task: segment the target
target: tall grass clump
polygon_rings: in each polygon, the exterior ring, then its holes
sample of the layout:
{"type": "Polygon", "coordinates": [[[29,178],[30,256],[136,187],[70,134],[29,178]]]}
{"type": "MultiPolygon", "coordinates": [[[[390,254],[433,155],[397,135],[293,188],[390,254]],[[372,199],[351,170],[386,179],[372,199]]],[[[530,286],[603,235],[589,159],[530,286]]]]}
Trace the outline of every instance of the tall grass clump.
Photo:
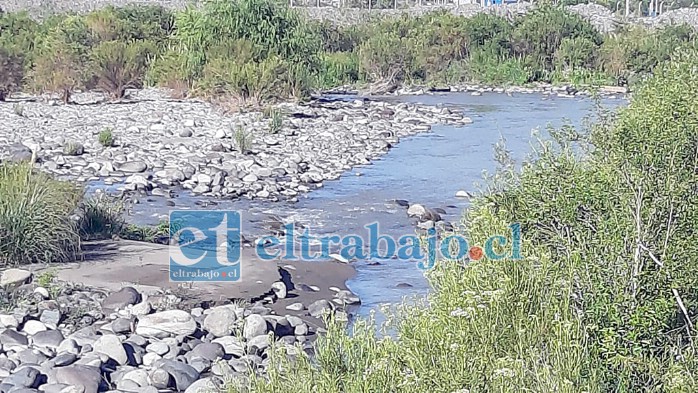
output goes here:
{"type": "Polygon", "coordinates": [[[74,185],[53,179],[48,175],[34,171],[30,164],[0,164],[0,239],[0,265],[4,266],[31,263],[66,262],[74,260],[79,251],[80,240],[76,223],[70,218],[75,211],[82,196],[81,190],[74,185]]]}
{"type": "Polygon", "coordinates": [[[86,240],[101,239],[111,239],[113,236],[121,234],[126,225],[125,220],[125,206],[123,200],[100,193],[88,198],[81,203],[80,210],[80,218],[79,225],[81,237],[86,240]]]}
{"type": "Polygon", "coordinates": [[[501,165],[496,173],[488,177],[482,191],[465,214],[463,234],[471,244],[483,244],[488,237],[502,233],[511,245],[508,227],[515,222],[521,224],[523,260],[509,258],[453,261],[441,260],[427,274],[434,289],[423,304],[401,306],[387,316],[395,337],[378,338],[371,326],[359,321],[349,336],[342,326],[330,323],[327,335],[318,340],[314,359],[301,353],[293,361],[283,354],[288,349],[277,346],[264,379],[252,376],[249,384],[231,385],[230,392],[272,392],[288,389],[301,392],[357,392],[378,391],[405,392],[690,392],[698,390],[698,361],[694,347],[698,317],[698,245],[694,240],[698,208],[698,106],[694,98],[698,92],[697,52],[679,52],[638,89],[629,106],[615,114],[600,110],[592,126],[579,130],[569,127],[550,129],[547,137],[541,138],[520,170],[515,168],[505,150],[496,150],[501,165]]]}

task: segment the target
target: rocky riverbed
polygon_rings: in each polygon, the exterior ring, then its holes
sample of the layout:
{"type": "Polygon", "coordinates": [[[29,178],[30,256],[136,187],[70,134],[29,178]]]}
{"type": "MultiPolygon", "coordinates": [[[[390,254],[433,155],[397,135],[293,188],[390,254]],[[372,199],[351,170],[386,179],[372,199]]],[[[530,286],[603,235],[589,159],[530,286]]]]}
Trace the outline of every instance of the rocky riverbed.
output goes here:
{"type": "MultiPolygon", "coordinates": [[[[298,355],[302,351],[313,354],[312,340],[324,330],[318,322],[323,315],[333,312],[339,320],[347,320],[346,305],[359,301],[347,290],[331,288],[336,294],[332,300],[321,299],[307,305],[296,302],[286,307],[283,313],[277,313],[274,308],[275,303],[305,289],[289,287],[282,281],[273,283],[270,296],[253,304],[239,301],[219,304],[188,299],[186,291],[156,291],[145,294],[130,286],[112,291],[59,281],[44,273],[36,275],[27,270],[6,269],[0,277],[3,303],[0,312],[0,392],[93,393],[100,391],[123,392],[191,392],[215,390],[231,379],[243,383],[248,373],[265,373],[272,344],[290,356],[298,355]]],[[[314,287],[306,285],[308,291],[315,291],[314,287]]]]}
{"type": "Polygon", "coordinates": [[[364,100],[345,101],[315,100],[305,104],[283,104],[276,108],[283,113],[282,127],[275,133],[270,130],[270,121],[257,112],[225,114],[209,103],[193,100],[181,101],[171,100],[159,90],[133,91],[131,100],[119,102],[100,102],[95,94],[83,94],[75,105],[59,105],[52,101],[19,98],[0,104],[0,116],[5,120],[0,129],[0,159],[27,160],[34,154],[40,168],[59,177],[83,182],[100,180],[106,184],[124,183],[124,190],[145,190],[156,196],[171,197],[173,188],[182,187],[200,195],[234,198],[238,197],[293,200],[300,194],[322,186],[324,181],[337,179],[348,169],[384,154],[402,138],[429,130],[433,123],[467,125],[471,119],[445,108],[364,100]],[[110,129],[116,140],[114,146],[104,147],[98,140],[99,133],[110,129]],[[239,140],[241,132],[249,145],[248,149],[242,148],[239,140]]]}

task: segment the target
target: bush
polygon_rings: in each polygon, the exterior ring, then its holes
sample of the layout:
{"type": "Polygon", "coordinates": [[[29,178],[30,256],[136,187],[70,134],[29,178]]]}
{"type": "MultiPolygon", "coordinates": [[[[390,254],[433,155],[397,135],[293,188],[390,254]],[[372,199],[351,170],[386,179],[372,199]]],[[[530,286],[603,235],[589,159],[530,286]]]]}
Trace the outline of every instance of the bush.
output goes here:
{"type": "Polygon", "coordinates": [[[230,59],[214,59],[206,65],[201,85],[204,89],[215,94],[231,95],[235,97],[242,103],[257,106],[277,96],[282,90],[281,76],[284,70],[284,66],[278,58],[269,58],[259,63],[249,62],[242,64],[230,59]]]}
{"type": "Polygon", "coordinates": [[[234,134],[234,139],[237,150],[242,154],[247,154],[252,145],[253,137],[252,133],[246,131],[241,127],[237,127],[234,134]]]}
{"type": "Polygon", "coordinates": [[[542,5],[530,14],[520,18],[516,23],[511,40],[514,53],[525,58],[528,64],[544,70],[552,70],[554,62],[554,56],[564,39],[584,38],[598,45],[602,41],[599,32],[587,21],[577,14],[569,13],[560,7],[549,5],[542,5]]]}
{"type": "Polygon", "coordinates": [[[275,110],[271,110],[269,126],[271,135],[272,134],[277,134],[282,129],[283,125],[283,114],[278,110],[273,109],[275,110]]]}
{"type": "Polygon", "coordinates": [[[100,132],[98,136],[98,140],[101,145],[108,148],[113,146],[115,142],[115,140],[112,129],[110,128],[106,128],[101,131],[100,132]]]}
{"type": "Polygon", "coordinates": [[[0,264],[4,266],[31,263],[65,262],[74,260],[79,252],[80,240],[77,227],[71,216],[75,211],[83,193],[71,183],[58,181],[43,173],[35,172],[29,164],[1,164],[0,169],[0,240],[0,264]]]}
{"type": "Polygon", "coordinates": [[[416,51],[410,38],[401,37],[394,32],[385,34],[375,35],[369,38],[360,46],[358,51],[360,70],[366,80],[373,81],[378,81],[399,82],[407,80],[411,77],[416,63],[416,51]]]}
{"type": "Polygon", "coordinates": [[[17,90],[21,87],[24,75],[23,58],[21,55],[14,53],[0,46],[0,102],[5,101],[6,97],[17,90]]]}
{"type": "Polygon", "coordinates": [[[575,38],[566,38],[562,40],[560,46],[555,53],[555,60],[558,67],[564,70],[572,70],[580,68],[592,68],[595,63],[595,54],[598,50],[598,46],[592,41],[587,38],[581,37],[575,38]]]}
{"type": "Polygon", "coordinates": [[[357,57],[355,53],[343,52],[336,52],[334,53],[326,53],[323,57],[321,61],[320,71],[318,73],[318,85],[324,88],[330,88],[353,83],[359,80],[359,66],[357,57]]]}
{"type": "Polygon", "coordinates": [[[72,92],[77,89],[86,87],[89,79],[88,71],[84,66],[88,61],[88,55],[93,39],[89,29],[84,20],[79,17],[70,17],[59,21],[42,36],[38,37],[36,64],[32,71],[32,85],[36,91],[59,93],[64,103],[69,103],[72,92]]]}
{"type": "Polygon", "coordinates": [[[103,239],[110,239],[116,235],[120,235],[126,226],[124,216],[124,204],[122,200],[100,193],[87,199],[81,204],[79,225],[81,237],[86,240],[103,239]]]}
{"type": "Polygon", "coordinates": [[[108,41],[101,43],[93,49],[91,54],[93,66],[93,72],[95,76],[97,86],[109,94],[112,98],[117,99],[124,97],[127,88],[141,88],[149,58],[149,54],[155,51],[154,45],[146,42],[136,42],[128,43],[117,41],[108,41]]]}

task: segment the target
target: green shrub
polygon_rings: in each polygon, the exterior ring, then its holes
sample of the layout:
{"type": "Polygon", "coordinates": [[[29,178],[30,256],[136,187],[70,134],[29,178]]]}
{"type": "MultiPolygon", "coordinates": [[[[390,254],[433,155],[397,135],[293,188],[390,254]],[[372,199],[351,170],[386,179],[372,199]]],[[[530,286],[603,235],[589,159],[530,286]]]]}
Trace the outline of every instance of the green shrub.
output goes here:
{"type": "Polygon", "coordinates": [[[252,145],[253,137],[252,133],[246,131],[241,127],[237,127],[234,134],[234,139],[237,150],[242,154],[247,154],[252,145]]]}
{"type": "Polygon", "coordinates": [[[283,126],[283,113],[278,110],[272,109],[270,113],[270,117],[269,128],[271,134],[276,134],[280,132],[283,126]]]}
{"type": "Polygon", "coordinates": [[[532,81],[534,77],[530,67],[521,60],[502,57],[498,57],[495,50],[482,49],[474,51],[471,55],[468,65],[468,72],[472,79],[481,82],[502,85],[521,85],[532,81]]]}
{"type": "Polygon", "coordinates": [[[207,64],[204,70],[204,74],[201,84],[204,89],[214,93],[235,96],[241,103],[258,106],[277,96],[282,91],[281,76],[284,70],[282,62],[277,58],[269,58],[261,62],[249,62],[242,64],[230,59],[214,59],[207,64]]]}
{"type": "Polygon", "coordinates": [[[501,17],[487,13],[480,13],[468,19],[465,28],[468,41],[472,47],[479,48],[486,46],[498,49],[494,52],[499,55],[503,55],[509,53],[509,41],[513,28],[512,24],[505,19],[501,17]]]}
{"type": "Polygon", "coordinates": [[[598,46],[594,42],[587,38],[581,37],[575,38],[566,38],[562,40],[560,46],[555,53],[555,60],[558,67],[564,70],[571,70],[581,68],[592,68],[595,63],[595,55],[598,50],[598,46]]]}
{"type": "Polygon", "coordinates": [[[0,169],[0,240],[0,265],[4,266],[17,264],[59,262],[73,261],[79,252],[80,240],[77,227],[71,216],[75,211],[82,196],[81,190],[71,183],[58,181],[43,173],[35,172],[29,164],[1,164],[0,169]]]}
{"type": "Polygon", "coordinates": [[[325,88],[330,88],[356,82],[359,78],[359,66],[356,54],[351,52],[337,52],[333,53],[326,53],[323,57],[321,61],[320,71],[318,73],[318,85],[325,88]]]}
{"type": "Polygon", "coordinates": [[[113,146],[115,142],[115,139],[113,134],[113,130],[110,128],[106,128],[101,131],[100,132],[98,136],[98,140],[101,145],[108,148],[113,146]]]}
{"type": "Polygon", "coordinates": [[[45,35],[37,37],[37,55],[31,77],[31,82],[35,90],[45,92],[52,92],[60,94],[64,103],[69,103],[72,92],[76,89],[86,87],[89,80],[89,73],[85,66],[88,62],[89,49],[93,43],[92,35],[86,23],[82,18],[73,16],[57,21],[56,25],[47,30],[45,35]]]}
{"type": "Polygon", "coordinates": [[[146,81],[148,84],[171,88],[185,86],[187,89],[192,87],[194,83],[200,76],[203,69],[195,55],[193,55],[189,52],[171,48],[166,51],[161,55],[154,58],[146,74],[146,81]]]}
{"type": "Polygon", "coordinates": [[[34,41],[39,29],[37,22],[31,18],[27,12],[7,13],[0,12],[0,47],[19,55],[30,65],[34,48],[34,41]]]}
{"type": "Polygon", "coordinates": [[[410,39],[405,37],[401,37],[394,32],[385,34],[373,35],[360,45],[358,52],[360,71],[365,79],[371,81],[394,81],[398,82],[408,80],[415,69],[416,59],[416,49],[410,39]]]}
{"type": "Polygon", "coordinates": [[[121,234],[125,226],[124,210],[125,208],[123,201],[117,198],[101,193],[86,199],[81,203],[80,212],[79,228],[81,237],[86,240],[103,239],[111,239],[113,236],[121,234]]]}
{"type": "Polygon", "coordinates": [[[130,40],[136,40],[149,41],[161,45],[165,43],[174,31],[174,15],[172,11],[160,5],[128,5],[128,6],[116,8],[115,12],[125,27],[125,31],[129,34],[126,38],[130,40]]]}
{"type": "Polygon", "coordinates": [[[119,41],[107,41],[101,43],[94,48],[91,54],[93,69],[97,87],[109,94],[111,98],[116,99],[124,97],[127,88],[141,88],[149,59],[149,54],[155,50],[154,45],[147,42],[137,42],[127,43],[119,41]]]}
{"type": "Polygon", "coordinates": [[[6,97],[20,88],[24,77],[24,71],[23,58],[20,54],[14,53],[1,46],[0,47],[0,102],[5,101],[6,97]]]}
{"type": "Polygon", "coordinates": [[[590,23],[577,14],[569,13],[560,7],[549,5],[542,5],[530,14],[518,19],[511,37],[512,46],[514,53],[525,58],[529,65],[538,67],[542,70],[551,70],[554,63],[554,56],[564,39],[585,38],[597,45],[601,43],[601,35],[590,23]]]}

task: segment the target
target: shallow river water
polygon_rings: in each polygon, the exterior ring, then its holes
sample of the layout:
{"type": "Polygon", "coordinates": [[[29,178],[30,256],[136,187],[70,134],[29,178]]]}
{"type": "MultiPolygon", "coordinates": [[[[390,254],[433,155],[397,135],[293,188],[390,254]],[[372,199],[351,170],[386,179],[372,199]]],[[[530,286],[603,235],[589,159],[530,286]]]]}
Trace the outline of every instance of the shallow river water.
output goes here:
{"type": "MultiPolygon", "coordinates": [[[[506,142],[506,147],[519,163],[531,151],[532,129],[544,130],[549,124],[558,127],[568,122],[579,127],[584,118],[593,114],[594,104],[591,99],[548,96],[540,94],[484,94],[480,96],[461,93],[429,96],[400,97],[400,100],[435,105],[445,105],[464,112],[474,123],[463,127],[435,126],[430,132],[404,139],[386,155],[369,165],[355,168],[336,181],[326,182],[324,187],[310,193],[296,203],[246,201],[219,201],[209,209],[234,209],[242,212],[242,232],[248,237],[267,234],[258,222],[269,213],[306,225],[313,235],[366,235],[365,225],[378,221],[382,234],[398,237],[415,232],[414,225],[406,215],[406,208],[396,205],[393,200],[398,199],[446,210],[445,221],[457,222],[468,200],[455,198],[458,190],[475,191],[475,184],[483,179],[483,171],[494,171],[493,147],[502,137],[506,142]]],[[[363,300],[357,314],[365,315],[380,304],[400,302],[403,298],[427,293],[429,287],[416,263],[390,260],[374,264],[369,261],[356,261],[357,274],[347,285],[363,300]]],[[[167,207],[145,203],[135,207],[132,220],[141,223],[153,223],[167,213],[167,207]]],[[[194,203],[201,200],[182,191],[176,201],[178,208],[196,208],[194,203]]],[[[602,103],[609,108],[621,105],[626,101],[608,97],[602,103]]]]}

